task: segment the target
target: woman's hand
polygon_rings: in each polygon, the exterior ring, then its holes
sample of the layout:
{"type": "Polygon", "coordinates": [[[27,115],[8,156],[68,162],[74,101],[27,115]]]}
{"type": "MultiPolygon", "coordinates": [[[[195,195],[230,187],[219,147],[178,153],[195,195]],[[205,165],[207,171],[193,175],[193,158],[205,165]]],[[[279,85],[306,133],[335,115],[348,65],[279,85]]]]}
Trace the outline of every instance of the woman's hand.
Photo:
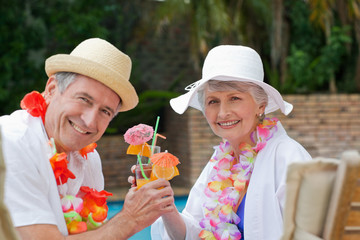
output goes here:
{"type": "Polygon", "coordinates": [[[131,185],[131,187],[136,187],[135,171],[136,165],[133,165],[131,168],[131,173],[132,171],[133,175],[131,175],[128,177],[128,181],[131,185]]]}

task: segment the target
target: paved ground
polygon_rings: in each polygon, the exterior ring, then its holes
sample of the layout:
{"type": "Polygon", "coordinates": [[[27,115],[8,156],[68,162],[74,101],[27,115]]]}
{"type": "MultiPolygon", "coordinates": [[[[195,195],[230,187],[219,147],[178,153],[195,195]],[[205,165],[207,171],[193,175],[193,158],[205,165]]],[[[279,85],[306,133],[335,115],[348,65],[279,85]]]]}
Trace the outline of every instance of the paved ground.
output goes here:
{"type": "MultiPolygon", "coordinates": [[[[113,196],[108,197],[108,200],[111,201],[119,201],[124,200],[124,198],[129,188],[116,188],[112,189],[106,189],[106,191],[112,192],[113,196]]],[[[187,196],[190,190],[191,189],[178,187],[173,187],[173,189],[176,197],[177,196],[187,196]]]]}

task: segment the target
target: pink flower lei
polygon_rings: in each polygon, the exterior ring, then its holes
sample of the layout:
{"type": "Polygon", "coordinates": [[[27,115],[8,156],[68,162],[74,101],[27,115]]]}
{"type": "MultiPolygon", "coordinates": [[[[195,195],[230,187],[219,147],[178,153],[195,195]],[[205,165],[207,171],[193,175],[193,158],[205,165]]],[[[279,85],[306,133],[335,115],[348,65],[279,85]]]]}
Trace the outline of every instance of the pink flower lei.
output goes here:
{"type": "MultiPolygon", "coordinates": [[[[108,211],[108,207],[106,201],[107,196],[111,196],[112,194],[104,190],[99,192],[83,185],[76,196],[70,195],[62,195],[59,193],[65,220],[69,234],[75,234],[94,229],[102,225],[106,220],[108,211]]],[[[50,142],[50,146],[52,147],[54,154],[49,160],[58,186],[65,184],[69,178],[74,179],[77,177],[68,169],[68,162],[66,153],[57,153],[54,142],[50,142]]],[[[45,116],[47,108],[47,105],[42,95],[38,91],[34,91],[25,95],[20,104],[21,108],[27,111],[32,117],[41,117],[43,124],[45,124],[45,116]]],[[[80,150],[79,153],[84,159],[87,159],[87,154],[94,151],[96,147],[96,143],[92,143],[80,150]]]]}
{"type": "Polygon", "coordinates": [[[237,225],[241,219],[236,215],[236,210],[246,192],[253,169],[256,157],[259,151],[265,147],[268,140],[272,138],[277,129],[277,125],[278,119],[274,118],[270,119],[266,118],[263,122],[257,126],[256,130],[252,133],[251,137],[256,146],[252,148],[249,144],[243,143],[239,145],[240,150],[239,163],[235,162],[234,152],[228,141],[221,142],[219,146],[214,147],[215,151],[215,157],[209,161],[216,161],[213,173],[210,177],[210,181],[204,191],[207,198],[204,204],[205,217],[199,223],[203,230],[200,232],[199,237],[206,240],[238,240],[242,237],[237,225]]]}

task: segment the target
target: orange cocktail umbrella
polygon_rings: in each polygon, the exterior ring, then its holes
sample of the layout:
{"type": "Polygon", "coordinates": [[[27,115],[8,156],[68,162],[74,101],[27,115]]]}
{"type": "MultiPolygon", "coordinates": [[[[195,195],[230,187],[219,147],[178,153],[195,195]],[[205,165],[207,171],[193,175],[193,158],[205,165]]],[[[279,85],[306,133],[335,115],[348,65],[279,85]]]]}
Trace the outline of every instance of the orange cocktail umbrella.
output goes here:
{"type": "Polygon", "coordinates": [[[170,153],[166,151],[164,152],[162,152],[154,154],[150,157],[151,162],[155,165],[157,165],[163,167],[173,167],[179,164],[180,163],[177,157],[170,153]]]}
{"type": "Polygon", "coordinates": [[[177,157],[166,151],[164,152],[153,154],[150,158],[150,160],[153,164],[151,176],[151,179],[155,179],[162,178],[169,180],[178,175],[179,175],[179,172],[176,166],[176,165],[180,163],[177,157]]]}

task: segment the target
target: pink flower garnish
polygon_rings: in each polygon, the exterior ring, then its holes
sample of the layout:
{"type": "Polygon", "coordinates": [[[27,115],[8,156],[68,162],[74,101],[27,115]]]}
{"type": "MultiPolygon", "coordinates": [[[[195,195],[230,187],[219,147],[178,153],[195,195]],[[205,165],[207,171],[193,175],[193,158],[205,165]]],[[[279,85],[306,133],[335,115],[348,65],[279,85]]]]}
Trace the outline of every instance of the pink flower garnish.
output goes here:
{"type": "Polygon", "coordinates": [[[139,124],[135,126],[129,129],[128,129],[124,135],[125,142],[132,145],[140,145],[150,140],[153,136],[154,131],[152,127],[148,125],[144,124],[139,124]]]}

